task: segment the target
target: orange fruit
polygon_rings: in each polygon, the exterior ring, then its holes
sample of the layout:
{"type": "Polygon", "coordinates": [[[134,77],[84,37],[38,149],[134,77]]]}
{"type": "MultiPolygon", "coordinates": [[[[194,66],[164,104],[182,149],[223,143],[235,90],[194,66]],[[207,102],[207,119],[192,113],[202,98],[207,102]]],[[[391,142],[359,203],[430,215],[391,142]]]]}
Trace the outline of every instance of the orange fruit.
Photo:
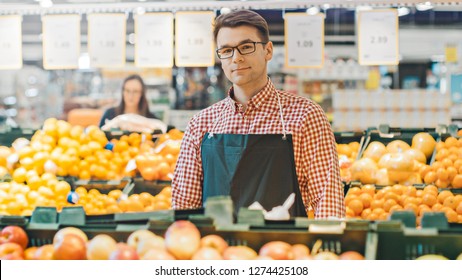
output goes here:
{"type": "MultiPolygon", "coordinates": [[[[367,219],[367,218],[372,212],[373,211],[369,208],[365,208],[362,212],[361,214],[361,218],[363,219],[367,219]]],[[[350,210],[352,211],[351,208],[350,210]]],[[[354,212],[353,213],[354,215],[354,212]]]]}
{"type": "Polygon", "coordinates": [[[354,211],[355,215],[360,215],[364,208],[364,206],[360,199],[355,199],[351,201],[350,201],[348,205],[347,206],[354,211]]]}
{"type": "Polygon", "coordinates": [[[449,196],[445,198],[443,203],[443,207],[448,207],[454,210],[456,210],[457,204],[457,202],[454,196],[449,196]]]}
{"type": "Polygon", "coordinates": [[[456,210],[457,214],[462,215],[462,202],[459,202],[458,207],[457,205],[456,210]]]}
{"type": "Polygon", "coordinates": [[[427,184],[431,184],[435,182],[437,179],[437,174],[433,171],[431,171],[427,173],[424,178],[424,182],[427,184]]]}
{"type": "Polygon", "coordinates": [[[384,203],[383,205],[383,209],[387,212],[389,212],[392,206],[397,205],[397,204],[396,200],[391,199],[387,199],[384,203]]]}
{"type": "Polygon", "coordinates": [[[462,188],[462,174],[458,174],[456,175],[455,175],[451,183],[451,185],[455,188],[462,188]]]}
{"type": "Polygon", "coordinates": [[[436,186],[432,185],[426,185],[428,186],[424,187],[423,191],[426,192],[431,192],[435,194],[436,195],[438,195],[438,188],[436,186]]]}
{"type": "Polygon", "coordinates": [[[437,199],[438,197],[438,202],[441,204],[443,204],[446,198],[450,196],[453,196],[453,193],[447,190],[445,190],[439,193],[437,199]]]}
{"type": "MultiPolygon", "coordinates": [[[[346,207],[346,211],[345,213],[347,218],[350,218],[355,217],[355,214],[353,210],[348,207],[346,207]]],[[[153,210],[155,210],[154,207],[155,204],[153,204],[153,210]]]]}
{"type": "Polygon", "coordinates": [[[422,202],[426,205],[430,207],[431,207],[437,203],[437,197],[432,193],[425,193],[422,198],[422,202]]]}
{"type": "Polygon", "coordinates": [[[376,199],[372,200],[370,208],[372,209],[381,208],[382,208],[385,201],[385,199],[376,199]]]}

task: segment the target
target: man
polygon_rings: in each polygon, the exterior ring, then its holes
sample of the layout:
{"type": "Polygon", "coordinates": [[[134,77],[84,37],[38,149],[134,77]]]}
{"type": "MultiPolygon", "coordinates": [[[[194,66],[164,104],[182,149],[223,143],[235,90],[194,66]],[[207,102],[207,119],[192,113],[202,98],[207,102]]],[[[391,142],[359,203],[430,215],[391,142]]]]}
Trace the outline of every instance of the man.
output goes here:
{"type": "Polygon", "coordinates": [[[233,85],[228,93],[228,97],[198,113],[189,123],[184,136],[172,184],[172,204],[174,209],[189,209],[202,207],[208,197],[219,195],[231,195],[236,212],[240,207],[247,207],[256,200],[267,210],[282,204],[291,193],[296,193],[295,203],[290,210],[291,216],[306,216],[309,209],[313,209],[316,218],[345,217],[345,208],[334,136],[326,117],[320,106],[308,99],[276,90],[267,75],[267,63],[273,56],[273,44],[269,40],[268,24],[258,13],[247,10],[239,10],[218,16],[214,28],[214,36],[217,47],[217,55],[221,62],[223,71],[233,85]]]}

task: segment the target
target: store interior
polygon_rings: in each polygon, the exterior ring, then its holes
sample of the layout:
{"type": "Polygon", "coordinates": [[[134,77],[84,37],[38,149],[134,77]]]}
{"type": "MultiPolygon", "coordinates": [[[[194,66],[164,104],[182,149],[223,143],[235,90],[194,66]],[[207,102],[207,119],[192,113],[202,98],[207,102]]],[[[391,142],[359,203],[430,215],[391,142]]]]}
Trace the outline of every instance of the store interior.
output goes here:
{"type": "Polygon", "coordinates": [[[307,96],[321,104],[327,113],[336,131],[352,130],[359,131],[384,123],[394,126],[407,127],[434,127],[440,124],[460,123],[462,115],[461,99],[455,85],[451,89],[451,78],[462,71],[460,55],[462,51],[462,6],[454,1],[431,1],[422,3],[390,1],[317,1],[214,1],[100,1],[93,3],[84,0],[25,1],[0,1],[1,15],[22,14],[22,41],[23,65],[21,69],[1,70],[0,85],[0,95],[5,116],[11,118],[21,127],[37,128],[49,117],[66,119],[69,111],[76,108],[103,109],[118,103],[121,82],[128,73],[140,73],[146,80],[151,109],[164,117],[165,121],[181,128],[185,128],[185,119],[196,111],[211,105],[225,96],[229,85],[221,70],[219,59],[215,59],[215,65],[207,67],[140,68],[134,65],[134,15],[152,12],[202,11],[213,11],[218,16],[223,10],[240,8],[253,9],[262,15],[269,23],[271,40],[275,45],[275,54],[269,65],[269,75],[278,88],[307,96]],[[384,9],[397,9],[399,16],[399,65],[359,65],[358,60],[356,15],[359,10],[384,9]],[[284,63],[284,14],[301,12],[311,14],[323,13],[325,17],[325,61],[321,68],[287,68],[284,63]],[[81,18],[81,48],[78,69],[44,70],[43,65],[41,17],[47,14],[69,14],[78,13],[81,18]],[[126,17],[126,66],[115,68],[90,67],[87,49],[88,14],[101,13],[124,13],[126,17]],[[455,48],[459,56],[455,61],[448,62],[444,52],[450,47],[455,48]],[[353,108],[343,100],[348,100],[351,94],[363,102],[362,108],[353,108]],[[388,103],[402,106],[381,106],[383,99],[397,99],[388,103]],[[403,122],[402,115],[412,116],[403,122]],[[374,109],[377,104],[380,114],[374,109]],[[429,109],[433,114],[424,114],[429,109]]]}

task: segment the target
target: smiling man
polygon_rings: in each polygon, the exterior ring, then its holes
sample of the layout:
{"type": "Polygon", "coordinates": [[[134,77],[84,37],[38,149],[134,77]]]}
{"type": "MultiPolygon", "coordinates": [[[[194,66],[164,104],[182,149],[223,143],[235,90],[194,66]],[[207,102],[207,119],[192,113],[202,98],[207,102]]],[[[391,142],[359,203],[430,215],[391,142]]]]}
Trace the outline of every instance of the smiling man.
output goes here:
{"type": "Polygon", "coordinates": [[[273,45],[269,38],[268,23],[257,13],[247,10],[239,10],[218,16],[214,28],[214,36],[217,47],[216,52],[226,76],[233,84],[225,99],[203,110],[191,119],[184,135],[172,185],[172,204],[175,209],[192,209],[202,207],[209,196],[228,195],[232,198],[236,214],[240,207],[247,207],[257,200],[267,211],[282,204],[291,193],[295,193],[295,202],[289,211],[292,217],[299,216],[307,216],[308,210],[313,208],[316,218],[345,217],[345,208],[335,141],[330,125],[320,106],[308,99],[275,89],[267,74],[267,64],[273,54],[273,45]]]}

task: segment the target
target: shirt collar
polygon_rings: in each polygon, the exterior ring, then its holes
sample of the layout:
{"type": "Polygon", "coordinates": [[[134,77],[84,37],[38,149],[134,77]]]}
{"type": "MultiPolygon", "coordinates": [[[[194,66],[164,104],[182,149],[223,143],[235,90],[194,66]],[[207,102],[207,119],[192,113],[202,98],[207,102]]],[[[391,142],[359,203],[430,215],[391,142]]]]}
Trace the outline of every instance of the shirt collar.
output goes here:
{"type": "MultiPolygon", "coordinates": [[[[264,88],[263,88],[255,95],[248,101],[248,107],[254,107],[258,109],[259,108],[265,103],[269,101],[271,97],[275,97],[276,93],[277,93],[273,83],[272,83],[270,79],[268,79],[268,81],[264,88]]],[[[237,111],[242,107],[242,105],[238,103],[233,99],[234,95],[234,89],[235,88],[231,87],[228,92],[228,104],[237,111]]]]}

